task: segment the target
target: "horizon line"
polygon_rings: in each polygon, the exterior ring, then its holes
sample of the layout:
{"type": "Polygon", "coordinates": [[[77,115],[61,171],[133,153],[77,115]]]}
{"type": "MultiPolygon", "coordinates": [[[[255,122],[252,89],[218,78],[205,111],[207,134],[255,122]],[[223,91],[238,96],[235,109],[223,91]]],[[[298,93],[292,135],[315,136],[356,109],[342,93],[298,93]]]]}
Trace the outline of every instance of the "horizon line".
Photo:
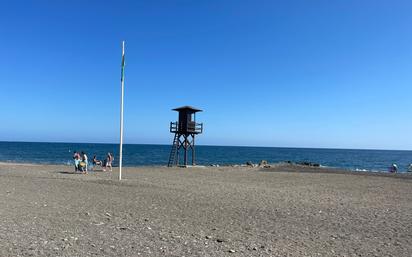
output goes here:
{"type": "MultiPolygon", "coordinates": [[[[217,145],[201,144],[196,145],[200,146],[223,147],[236,147],[271,148],[278,148],[301,149],[313,149],[336,150],[358,150],[389,151],[412,151],[412,149],[392,149],[370,148],[351,148],[317,147],[302,147],[280,146],[267,146],[245,145],[217,145]]],[[[99,142],[78,142],[48,141],[14,141],[0,140],[0,143],[48,143],[53,144],[51,143],[70,144],[107,144],[118,145],[121,143],[99,142]]],[[[123,145],[158,145],[167,146],[171,144],[151,143],[123,143],[123,145]]]]}

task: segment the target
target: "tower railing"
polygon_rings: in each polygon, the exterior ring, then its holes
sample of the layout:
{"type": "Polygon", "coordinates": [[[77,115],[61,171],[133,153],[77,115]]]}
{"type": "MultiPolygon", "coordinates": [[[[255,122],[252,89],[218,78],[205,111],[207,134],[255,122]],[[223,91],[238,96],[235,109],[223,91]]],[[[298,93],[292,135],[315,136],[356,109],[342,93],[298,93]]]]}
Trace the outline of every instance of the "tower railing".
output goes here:
{"type": "Polygon", "coordinates": [[[179,124],[179,122],[175,121],[177,122],[170,122],[170,132],[173,133],[192,133],[201,134],[203,131],[203,123],[189,122],[187,128],[184,128],[182,125],[184,124],[179,124]]]}

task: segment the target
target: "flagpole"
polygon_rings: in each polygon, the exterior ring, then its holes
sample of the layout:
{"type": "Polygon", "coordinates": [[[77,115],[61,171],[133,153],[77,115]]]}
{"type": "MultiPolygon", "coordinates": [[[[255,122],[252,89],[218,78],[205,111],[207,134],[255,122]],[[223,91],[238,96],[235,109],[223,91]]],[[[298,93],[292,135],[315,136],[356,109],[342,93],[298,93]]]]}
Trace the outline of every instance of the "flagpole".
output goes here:
{"type": "Polygon", "coordinates": [[[120,140],[119,159],[119,182],[122,178],[122,160],[123,132],[123,115],[124,107],[123,109],[124,103],[124,70],[125,62],[124,58],[125,52],[125,41],[123,41],[122,44],[122,59],[121,78],[121,101],[120,124],[120,140]]]}

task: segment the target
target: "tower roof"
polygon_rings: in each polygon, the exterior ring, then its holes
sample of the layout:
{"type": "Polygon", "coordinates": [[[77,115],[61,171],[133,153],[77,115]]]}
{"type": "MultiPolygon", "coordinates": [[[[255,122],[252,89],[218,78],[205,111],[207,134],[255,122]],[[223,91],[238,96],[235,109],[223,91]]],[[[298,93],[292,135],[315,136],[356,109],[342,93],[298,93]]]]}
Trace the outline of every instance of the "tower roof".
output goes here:
{"type": "Polygon", "coordinates": [[[188,110],[195,112],[202,112],[202,110],[200,109],[195,108],[191,106],[181,106],[183,107],[179,107],[171,110],[177,111],[188,110]]]}

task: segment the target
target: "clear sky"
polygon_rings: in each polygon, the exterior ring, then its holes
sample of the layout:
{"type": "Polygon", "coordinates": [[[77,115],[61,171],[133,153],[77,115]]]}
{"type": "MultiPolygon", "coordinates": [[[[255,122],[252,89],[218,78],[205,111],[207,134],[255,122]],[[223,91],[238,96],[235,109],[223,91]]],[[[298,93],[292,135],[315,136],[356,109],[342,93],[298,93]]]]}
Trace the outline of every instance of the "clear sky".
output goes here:
{"type": "Polygon", "coordinates": [[[119,142],[119,126],[121,41],[126,40],[125,123],[125,143],[145,143],[170,144],[169,122],[176,120],[177,114],[170,109],[184,105],[191,105],[205,110],[196,117],[205,124],[205,132],[198,137],[198,144],[304,147],[412,149],[412,1],[351,0],[321,1],[241,1],[171,1],[14,1],[0,2],[0,111],[1,117],[0,140],[14,141],[89,142],[119,142]]]}

